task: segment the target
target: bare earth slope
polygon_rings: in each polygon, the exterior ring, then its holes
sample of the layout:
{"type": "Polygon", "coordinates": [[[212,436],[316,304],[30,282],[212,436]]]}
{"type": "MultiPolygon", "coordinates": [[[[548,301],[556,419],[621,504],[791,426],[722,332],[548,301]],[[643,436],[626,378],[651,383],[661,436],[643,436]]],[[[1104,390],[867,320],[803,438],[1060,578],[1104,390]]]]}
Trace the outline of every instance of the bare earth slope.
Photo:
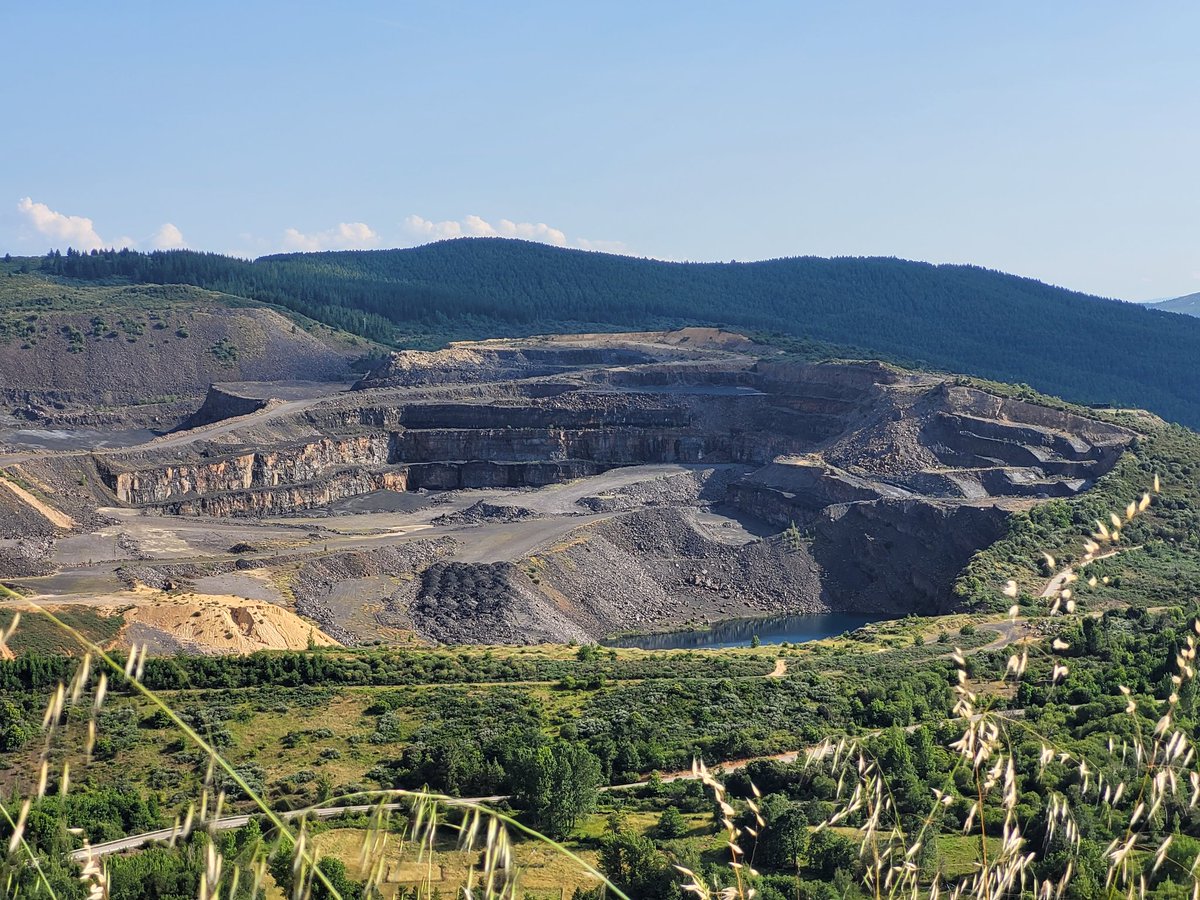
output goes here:
{"type": "MultiPolygon", "coordinates": [[[[904,372],[876,363],[802,363],[715,328],[672,332],[568,336],[461,344],[433,353],[403,352],[385,359],[352,390],[287,397],[215,391],[181,431],[132,448],[0,456],[0,468],[22,491],[0,490],[7,528],[0,522],[0,579],[53,603],[85,603],[99,591],[139,601],[148,584],[166,604],[191,594],[231,596],[282,607],[337,641],[539,642],[594,639],[615,633],[782,612],[865,611],[896,614],[949,609],[953,579],[975,552],[998,538],[1011,511],[1085,490],[1114,464],[1136,433],[1100,419],[992,394],[953,378],[904,372]]],[[[128,614],[132,634],[145,627],[146,613],[128,614]]]]}
{"type": "Polygon", "coordinates": [[[266,306],[187,286],[79,286],[28,275],[13,275],[0,279],[0,411],[21,420],[79,425],[136,421],[140,424],[174,425],[214,381],[334,380],[349,375],[351,361],[365,354],[366,343],[315,323],[293,320],[266,306]]]}

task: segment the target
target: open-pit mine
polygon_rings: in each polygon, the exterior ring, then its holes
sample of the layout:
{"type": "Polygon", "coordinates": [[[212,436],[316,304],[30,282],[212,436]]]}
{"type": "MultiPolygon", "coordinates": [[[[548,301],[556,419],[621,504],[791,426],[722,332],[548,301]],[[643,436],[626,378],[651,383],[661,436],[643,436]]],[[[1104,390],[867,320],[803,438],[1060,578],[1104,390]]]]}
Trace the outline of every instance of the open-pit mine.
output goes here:
{"type": "Polygon", "coordinates": [[[1001,396],[954,377],[912,373],[872,362],[802,362],[738,335],[709,328],[675,332],[551,337],[455,344],[441,352],[394,352],[355,382],[218,384],[175,429],[133,446],[42,448],[11,441],[0,453],[0,579],[23,598],[6,604],[85,605],[122,621],[118,642],[147,644],[155,651],[219,652],[343,643],[524,643],[591,641],[624,632],[676,628],[741,617],[839,611],[895,615],[950,611],[954,578],[974,553],[999,537],[1013,511],[1085,490],[1114,464],[1136,433],[1075,413],[1001,396]]]}

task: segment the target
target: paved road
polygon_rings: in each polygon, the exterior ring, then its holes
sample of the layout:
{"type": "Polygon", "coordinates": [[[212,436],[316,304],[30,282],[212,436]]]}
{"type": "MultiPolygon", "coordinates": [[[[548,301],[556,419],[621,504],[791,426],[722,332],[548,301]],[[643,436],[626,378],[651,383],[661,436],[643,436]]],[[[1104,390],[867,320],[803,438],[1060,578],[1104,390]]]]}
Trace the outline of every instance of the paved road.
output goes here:
{"type": "Polygon", "coordinates": [[[966,655],[993,650],[1002,649],[1022,638],[1028,633],[1024,623],[1019,621],[1006,621],[981,624],[977,627],[997,632],[997,637],[984,646],[964,651],[966,655]]]}
{"type": "MultiPolygon", "coordinates": [[[[84,849],[73,851],[71,857],[78,861],[86,860],[89,856],[99,856],[108,855],[138,848],[149,843],[170,841],[177,833],[176,828],[165,828],[95,845],[88,850],[84,849]]],[[[202,825],[203,830],[228,830],[242,827],[250,821],[252,815],[246,814],[226,817],[202,825]]],[[[328,818],[346,813],[369,811],[376,807],[368,805],[358,805],[335,808],[312,810],[312,815],[319,818],[328,818]]],[[[300,815],[299,810],[277,814],[284,820],[296,818],[300,815]]],[[[387,804],[387,808],[392,809],[399,808],[401,804],[387,804]]]]}

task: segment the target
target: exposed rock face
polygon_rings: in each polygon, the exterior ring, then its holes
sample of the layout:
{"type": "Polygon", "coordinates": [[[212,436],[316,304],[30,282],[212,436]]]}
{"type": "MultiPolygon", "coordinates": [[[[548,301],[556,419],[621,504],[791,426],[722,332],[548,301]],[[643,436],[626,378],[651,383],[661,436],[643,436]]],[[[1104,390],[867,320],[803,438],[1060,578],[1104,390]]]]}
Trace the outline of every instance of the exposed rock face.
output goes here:
{"type": "Polygon", "coordinates": [[[882,499],[829,506],[815,523],[811,552],[824,573],[826,589],[850,609],[909,610],[929,614],[950,611],[950,590],[956,577],[974,553],[1001,537],[1010,508],[1002,502],[988,502],[977,506],[922,499],[882,499]]]}
{"type": "Polygon", "coordinates": [[[778,459],[730,488],[731,500],[747,511],[778,524],[814,522],[826,508],[836,504],[881,500],[1018,498],[1066,496],[1084,489],[1111,467],[1135,435],[1125,428],[1022,402],[995,397],[973,388],[937,384],[903,392],[884,392],[858,428],[846,429],[819,455],[778,459]],[[991,413],[991,419],[973,413],[991,413]]]}
{"type": "Polygon", "coordinates": [[[270,403],[267,399],[242,396],[227,388],[215,384],[210,386],[201,407],[181,423],[176,430],[182,431],[257,412],[265,408],[270,403]]]}
{"type": "Polygon", "coordinates": [[[218,493],[164,503],[153,508],[159,511],[174,515],[203,515],[224,516],[247,515],[277,515],[324,506],[348,498],[379,490],[402,491],[407,490],[407,477],[405,471],[389,472],[369,472],[353,469],[303,483],[253,490],[218,493]]]}
{"type": "Polygon", "coordinates": [[[388,464],[390,442],[387,436],[364,435],[340,439],[326,438],[299,446],[277,450],[249,452],[213,460],[123,471],[107,459],[99,465],[101,474],[120,502],[132,505],[149,505],[188,497],[279,486],[311,481],[337,467],[354,466],[380,466],[388,464]]]}
{"type": "Polygon", "coordinates": [[[275,516],[394,493],[484,491],[420,519],[423,536],[451,541],[381,563],[368,574],[345,574],[353,596],[314,567],[299,581],[299,606],[336,639],[350,643],[393,628],[441,641],[580,640],[622,631],[779,612],[944,610],[954,578],[972,554],[996,539],[1012,511],[1044,498],[1069,496],[1087,488],[1114,464],[1135,433],[1107,422],[998,396],[943,377],[905,373],[877,363],[807,363],[748,355],[749,343],[711,337],[690,346],[680,337],[612,336],[455,346],[443,352],[393,354],[348,394],[282,411],[213,389],[198,420],[244,416],[205,441],[98,455],[93,470],[110,503],[181,516],[275,516]]]}

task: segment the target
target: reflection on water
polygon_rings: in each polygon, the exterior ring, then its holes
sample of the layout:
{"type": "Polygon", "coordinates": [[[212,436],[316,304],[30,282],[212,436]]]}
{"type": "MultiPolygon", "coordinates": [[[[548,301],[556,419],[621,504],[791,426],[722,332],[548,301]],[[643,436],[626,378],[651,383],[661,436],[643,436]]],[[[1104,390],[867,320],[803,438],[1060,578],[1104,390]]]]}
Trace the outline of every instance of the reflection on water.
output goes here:
{"type": "Polygon", "coordinates": [[[732,620],[716,623],[710,629],[695,631],[684,631],[624,637],[604,642],[606,646],[639,648],[650,650],[721,648],[749,646],[756,635],[762,644],[798,643],[822,639],[855,630],[880,618],[876,616],[844,613],[830,613],[815,615],[794,615],[755,619],[732,620]]]}

